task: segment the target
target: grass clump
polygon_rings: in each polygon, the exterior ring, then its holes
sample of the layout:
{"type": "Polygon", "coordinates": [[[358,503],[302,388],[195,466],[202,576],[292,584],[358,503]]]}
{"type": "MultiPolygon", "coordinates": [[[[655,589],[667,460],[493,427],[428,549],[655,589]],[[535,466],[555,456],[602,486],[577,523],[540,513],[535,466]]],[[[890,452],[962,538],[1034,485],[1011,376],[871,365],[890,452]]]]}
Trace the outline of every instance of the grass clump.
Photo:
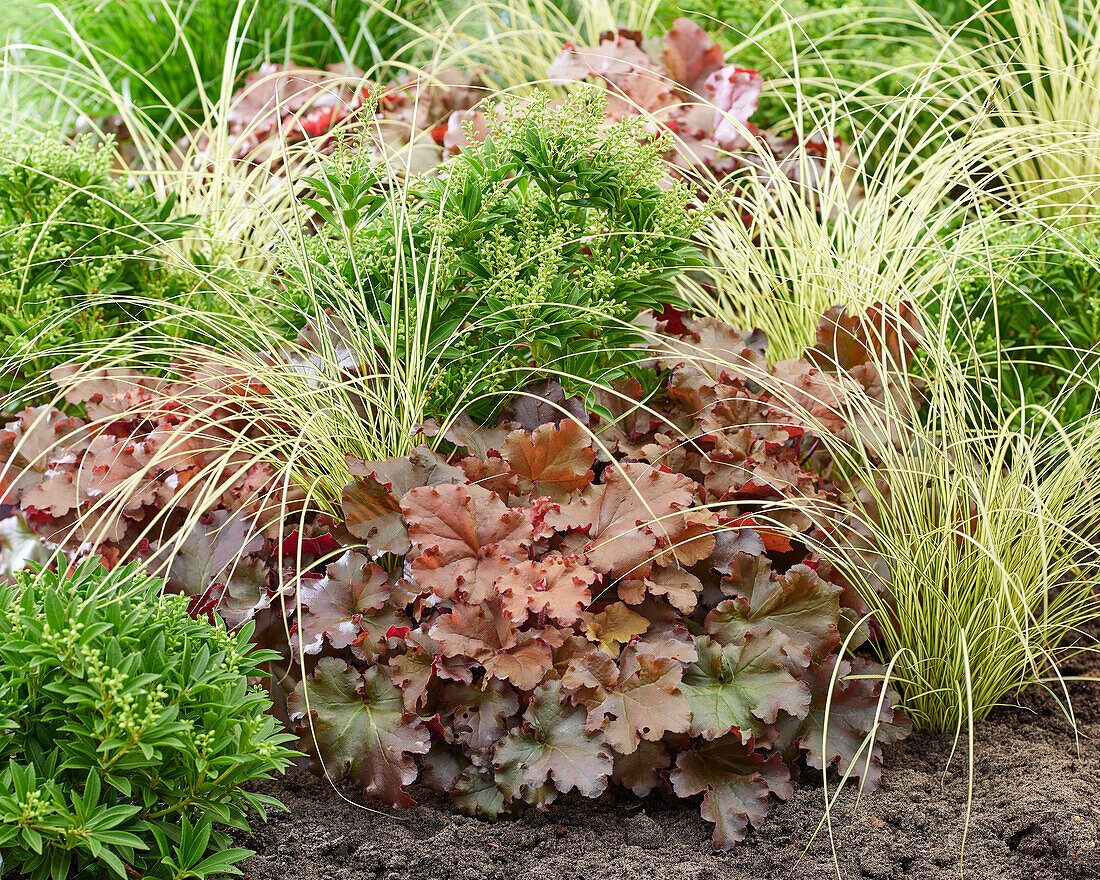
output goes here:
{"type": "MultiPolygon", "coordinates": [[[[1100,618],[1094,543],[1100,535],[1100,427],[1094,419],[1066,429],[1036,405],[1013,410],[989,406],[982,386],[996,384],[975,357],[960,358],[948,342],[949,319],[942,314],[938,325],[926,316],[924,350],[913,366],[926,385],[916,410],[897,395],[870,388],[841,401],[818,399],[776,379],[769,385],[820,440],[843,500],[824,515],[821,538],[809,544],[835,568],[841,582],[858,596],[870,628],[870,647],[890,668],[905,709],[919,730],[964,731],[1030,684],[1049,688],[1072,719],[1058,666],[1088,647],[1077,637],[1081,629],[1100,618]],[[826,428],[838,415],[850,424],[879,427],[840,435],[826,428]]],[[[865,324],[851,343],[875,351],[878,375],[897,375],[908,368],[898,356],[896,324],[885,318],[876,330],[865,324]]],[[[830,368],[843,377],[846,345],[838,333],[830,368]]]]}
{"type": "MultiPolygon", "coordinates": [[[[43,3],[27,3],[18,20],[21,38],[48,51],[41,60],[63,72],[70,62],[96,69],[115,94],[126,96],[127,102],[159,124],[174,128],[179,115],[202,114],[208,101],[243,73],[266,61],[315,67],[341,63],[367,68],[405,61],[416,42],[413,29],[405,25],[430,13],[425,0],[392,0],[376,5],[353,0],[272,0],[62,0],[51,8],[43,3]]],[[[64,88],[89,116],[118,112],[110,92],[82,88],[81,77],[74,77],[64,88]]]]}
{"type": "Polygon", "coordinates": [[[949,29],[929,22],[925,25],[940,54],[929,76],[946,94],[963,96],[956,108],[972,139],[984,145],[988,188],[1000,190],[1046,219],[1069,217],[1078,222],[1093,222],[1100,199],[1100,132],[1095,111],[1100,93],[1100,5],[1094,0],[1002,0],[989,14],[980,11],[958,27],[949,29]]]}
{"type": "Polygon", "coordinates": [[[1100,339],[1100,229],[1093,227],[1054,228],[1041,224],[1016,223],[993,229],[988,251],[977,264],[961,271],[958,294],[952,301],[952,314],[961,334],[954,347],[964,357],[974,353],[997,378],[996,385],[1009,411],[1019,405],[1040,406],[1057,414],[1062,424],[1073,424],[1088,416],[1097,408],[1097,346],[1100,339]]]}

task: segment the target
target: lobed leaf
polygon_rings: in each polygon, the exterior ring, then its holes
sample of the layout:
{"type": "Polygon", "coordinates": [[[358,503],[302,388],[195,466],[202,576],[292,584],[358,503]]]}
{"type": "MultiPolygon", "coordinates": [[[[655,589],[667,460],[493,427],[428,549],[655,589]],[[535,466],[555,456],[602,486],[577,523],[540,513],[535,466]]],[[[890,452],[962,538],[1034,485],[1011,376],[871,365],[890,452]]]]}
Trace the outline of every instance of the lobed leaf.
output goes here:
{"type": "Polygon", "coordinates": [[[695,639],[699,658],[684,671],[681,687],[692,711],[690,734],[711,741],[735,732],[745,744],[752,739],[762,744],[770,744],[776,736],[773,726],[781,710],[799,718],[808,712],[811,696],[808,686],[795,678],[792,672],[801,673],[800,660],[790,655],[788,639],[778,631],[762,627],[748,632],[741,643],[723,645],[706,635],[695,639]]]}
{"type": "Polygon", "coordinates": [[[586,729],[586,714],[583,710],[572,707],[563,696],[561,682],[549,681],[535,690],[520,725],[502,739],[495,750],[494,761],[498,781],[503,777],[518,777],[526,787],[540,787],[550,782],[563,793],[575,788],[585,797],[595,797],[604,791],[613,768],[611,751],[602,732],[592,733],[586,729]]]}
{"type": "Polygon", "coordinates": [[[704,793],[701,813],[704,819],[715,823],[713,842],[715,849],[725,850],[744,839],[749,824],[758,825],[767,816],[769,796],[773,794],[784,800],[794,794],[789,772],[778,753],[766,755],[756,751],[753,739],[743,740],[734,733],[680,753],[670,777],[675,793],[681,797],[704,793]]]}
{"type": "Polygon", "coordinates": [[[430,746],[430,734],[417,718],[405,710],[400,690],[393,685],[382,667],[376,666],[361,673],[337,658],[326,657],[319,660],[314,672],[301,681],[287,700],[291,720],[299,721],[300,747],[313,756],[315,764],[336,780],[347,777],[363,790],[365,794],[391,806],[411,806],[414,802],[403,788],[417,779],[418,771],[413,755],[428,753],[430,746]]]}
{"type": "Polygon", "coordinates": [[[481,570],[487,559],[502,558],[518,561],[525,559],[534,538],[532,521],[523,511],[507,507],[496,494],[475,485],[442,485],[413,488],[403,496],[401,506],[408,526],[411,544],[416,553],[411,565],[412,574],[420,584],[442,599],[453,599],[460,595],[475,603],[484,601],[492,596],[495,577],[486,575],[493,571],[490,562],[484,574],[481,570]]]}

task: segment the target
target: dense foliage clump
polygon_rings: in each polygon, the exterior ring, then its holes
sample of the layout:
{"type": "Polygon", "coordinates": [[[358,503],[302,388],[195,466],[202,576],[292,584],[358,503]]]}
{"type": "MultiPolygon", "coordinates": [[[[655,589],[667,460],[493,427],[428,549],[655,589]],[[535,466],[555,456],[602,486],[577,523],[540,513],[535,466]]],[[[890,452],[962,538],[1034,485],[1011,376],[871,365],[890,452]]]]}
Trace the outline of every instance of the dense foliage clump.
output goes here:
{"type": "Polygon", "coordinates": [[[22,572],[13,584],[0,585],[0,847],[5,867],[33,880],[140,876],[160,880],[239,873],[234,864],[251,853],[230,847],[228,835],[213,823],[246,829],[248,808],[263,812],[278,802],[241,787],[285,768],[294,754],[283,746],[290,737],[278,731],[264,693],[247,682],[269,656],[250,645],[251,626],[234,633],[188,615],[186,597],[160,597],[161,582],[144,577],[133,565],[109,573],[93,558],[66,576],[43,569],[22,572]]]}
{"type": "Polygon", "coordinates": [[[999,389],[1011,408],[1027,403],[1051,408],[1068,424],[1088,415],[1095,408],[1100,377],[1100,232],[1086,225],[1058,231],[1025,224],[1013,224],[995,232],[987,258],[964,271],[957,296],[952,301],[953,316],[965,336],[959,340],[965,354],[972,351],[986,360],[989,371],[999,379],[999,389]]]}
{"type": "MultiPolygon", "coordinates": [[[[103,72],[103,78],[125,94],[129,103],[171,134],[178,135],[181,122],[204,112],[204,99],[215,98],[228,65],[231,79],[274,57],[313,68],[339,62],[350,62],[363,66],[406,60],[415,41],[400,16],[418,22],[430,8],[423,0],[395,0],[384,8],[370,9],[357,0],[324,0],[314,3],[301,0],[232,0],[190,0],[184,5],[152,0],[107,0],[89,6],[84,0],[62,0],[57,6],[60,14],[43,13],[29,30],[35,40],[103,72]]],[[[96,88],[85,88],[79,95],[82,111],[91,114],[112,112],[111,99],[96,88]]],[[[74,90],[86,83],[78,77],[74,90]]]]}
{"type": "MultiPolygon", "coordinates": [[[[8,365],[0,382],[0,396],[13,393],[60,362],[98,342],[119,336],[160,315],[156,302],[177,300],[189,294],[193,285],[184,273],[169,268],[160,247],[185,235],[193,227],[194,218],[176,215],[173,198],[163,201],[113,175],[111,143],[97,149],[87,138],[72,146],[50,135],[27,141],[9,138],[0,142],[0,348],[8,365]]],[[[9,412],[33,400],[8,398],[6,408],[9,412]]]]}
{"type": "MultiPolygon", "coordinates": [[[[673,311],[657,328],[662,341],[647,351],[651,372],[668,380],[649,408],[637,408],[642,386],[629,378],[595,396],[591,408],[526,399],[491,427],[460,419],[439,440],[447,455],[424,447],[395,460],[348,462],[352,476],[338,500],[343,522],[297,509],[280,530],[265,527],[280,500],[265,469],[243,471],[166,557],[141,525],[158,517],[162,536],[196,500],[189,472],[205,453],[199,445],[134,474],[132,456],[147,457],[172,429],[170,423],[125,423],[125,450],[111,451],[112,437],[74,419],[27,411],[3,433],[5,443],[25,444],[25,481],[12,494],[39,533],[64,538],[73,507],[115,493],[126,502],[111,507],[109,559],[132,553],[164,568],[169,589],[191,596],[196,610],[219,614],[231,627],[254,627],[257,641],[278,651],[269,685],[277,714],[298,733],[318,772],[351,778],[368,796],[396,806],[411,803],[406,787],[421,776],[475,815],[495,816],[526,803],[541,807],[574,788],[591,797],[618,783],[642,795],[666,783],[682,796],[704,793],[703,816],[716,823],[715,845],[730,846],[767,815],[770,794],[786,797],[800,765],[839,769],[873,787],[881,770],[879,744],[903,733],[907,723],[874,665],[836,653],[863,610],[858,595],[808,550],[837,489],[811,465],[818,444],[806,422],[791,414],[793,401],[833,416],[814,429],[880,443],[884,428],[852,413],[854,399],[905,399],[905,376],[883,374],[873,332],[887,317],[880,309],[865,317],[835,311],[822,326],[819,343],[806,358],[767,365],[763,336],[673,311]],[[56,438],[49,468],[32,459],[41,437],[56,438]],[[83,503],[73,487],[99,472],[98,495],[83,503]],[[791,400],[760,391],[765,376],[790,389],[791,400]],[[822,744],[829,699],[828,744],[822,744]]],[[[159,393],[130,377],[100,376],[75,395],[99,415],[121,410],[130,395],[159,393]]],[[[900,364],[912,357],[912,328],[900,323],[887,340],[900,364]]],[[[95,538],[78,528],[67,533],[73,552],[95,538]]],[[[237,383],[226,376],[221,406],[232,406],[237,383]]]]}
{"type": "Polygon", "coordinates": [[[435,174],[410,181],[396,204],[394,194],[383,186],[383,172],[361,159],[329,168],[308,202],[326,222],[319,236],[305,242],[306,267],[287,266],[289,296],[313,297],[319,285],[324,302],[340,310],[354,300],[365,314],[381,316],[382,333],[398,324],[396,359],[416,340],[440,369],[429,414],[447,414],[462,399],[484,418],[512,391],[536,379],[555,378],[570,393],[637,374],[641,329],[631,325],[645,312],[679,302],[675,276],[700,262],[700,253],[690,240],[702,219],[690,208],[687,188],[665,181],[660,159],[669,142],[632,119],[606,125],[604,97],[590,91],[555,106],[544,93],[525,102],[507,101],[498,113],[481,116],[482,132],[470,127],[462,149],[435,174]]]}

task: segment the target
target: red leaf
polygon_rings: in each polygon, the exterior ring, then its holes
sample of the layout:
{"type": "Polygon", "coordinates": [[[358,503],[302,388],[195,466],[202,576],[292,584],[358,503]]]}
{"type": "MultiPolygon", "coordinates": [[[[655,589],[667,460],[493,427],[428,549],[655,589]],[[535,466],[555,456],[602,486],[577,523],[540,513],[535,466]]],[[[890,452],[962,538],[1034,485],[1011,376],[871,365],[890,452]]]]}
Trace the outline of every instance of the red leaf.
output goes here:
{"type": "Polygon", "coordinates": [[[431,628],[430,635],[439,642],[444,657],[467,657],[482,665],[489,676],[510,682],[521,690],[532,690],[553,666],[551,647],[542,637],[553,632],[535,631],[518,632],[511,619],[501,606],[499,599],[480,606],[457,604],[450,614],[441,616],[431,628]]]}
{"type": "Polygon", "coordinates": [[[502,558],[517,561],[525,559],[534,537],[532,523],[524,511],[508,508],[495,494],[477,486],[445,485],[415,488],[405,495],[401,503],[408,525],[412,546],[417,552],[410,569],[418,582],[441,598],[449,600],[460,594],[473,602],[481,602],[493,595],[494,579],[481,575],[480,568],[487,560],[502,558]]]}
{"type": "Polygon", "coordinates": [[[387,602],[390,591],[386,572],[361,554],[348,550],[340,559],[327,566],[325,576],[318,580],[303,581],[299,593],[303,608],[299,622],[304,652],[310,654],[320,652],[322,645],[322,637],[327,636],[331,645],[338,649],[348,647],[361,635],[362,617],[381,610],[387,602]]]}
{"type": "Polygon", "coordinates": [[[562,420],[559,426],[543,425],[529,435],[519,430],[510,434],[501,448],[501,454],[520,479],[520,491],[562,499],[570,492],[587,486],[594,476],[591,466],[596,456],[591,447],[591,437],[574,420],[562,420]]]}

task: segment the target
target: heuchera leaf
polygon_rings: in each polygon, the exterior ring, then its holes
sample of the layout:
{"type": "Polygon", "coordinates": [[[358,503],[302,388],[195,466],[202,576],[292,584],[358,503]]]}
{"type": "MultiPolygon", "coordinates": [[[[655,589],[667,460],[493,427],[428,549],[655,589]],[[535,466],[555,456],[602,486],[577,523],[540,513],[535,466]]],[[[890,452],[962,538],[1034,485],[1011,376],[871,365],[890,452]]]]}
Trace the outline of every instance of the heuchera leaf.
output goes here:
{"type": "Polygon", "coordinates": [[[495,774],[491,768],[484,768],[469,763],[456,780],[452,792],[452,801],[460,809],[469,814],[479,818],[494,818],[503,813],[507,805],[505,794],[498,786],[495,774]]]}
{"type": "Polygon", "coordinates": [[[537,787],[550,782],[563,793],[575,788],[585,797],[595,797],[604,791],[613,768],[611,751],[602,732],[591,733],[585,728],[586,714],[582,709],[572,707],[562,694],[561,682],[551,681],[540,686],[533,694],[520,726],[508,734],[497,746],[493,760],[499,777],[517,772],[525,785],[537,787]]]}
{"type": "Polygon", "coordinates": [[[320,652],[324,635],[334,649],[346,648],[361,634],[361,617],[382,610],[389,597],[389,586],[386,572],[361,554],[354,551],[347,551],[337,560],[327,566],[325,577],[314,580],[303,580],[299,593],[302,609],[299,619],[303,651],[308,654],[320,652]]]}
{"type": "MultiPolygon", "coordinates": [[[[822,580],[814,570],[805,565],[796,565],[779,577],[767,570],[748,582],[746,594],[722,602],[707,615],[705,622],[706,631],[722,644],[740,643],[748,631],[762,624],[776,629],[789,637],[791,651],[804,650],[811,659],[820,660],[839,645],[840,587],[822,580]]],[[[740,591],[745,585],[743,581],[733,588],[740,591]]]]}
{"type": "Polygon", "coordinates": [[[787,651],[789,643],[786,637],[776,630],[761,628],[746,633],[743,644],[722,645],[707,636],[696,638],[698,660],[684,672],[681,689],[692,710],[691,735],[713,740],[735,731],[745,743],[755,737],[760,743],[768,743],[776,738],[772,726],[781,710],[800,717],[806,713],[811,697],[808,686],[795,678],[791,670],[802,671],[787,651]]]}
{"type": "Polygon", "coordinates": [[[572,625],[580,619],[581,613],[591,602],[590,586],[598,579],[598,574],[574,556],[563,557],[559,554],[547,554],[538,563],[524,562],[514,565],[506,564],[505,573],[499,576],[493,571],[489,576],[495,579],[495,587],[514,622],[521,623],[530,615],[543,615],[563,625],[572,625]]]}
{"type": "Polygon", "coordinates": [[[392,682],[401,689],[406,708],[411,712],[417,711],[427,703],[430,684],[436,679],[469,683],[472,679],[473,662],[467,658],[443,658],[439,644],[420,628],[409,633],[395,627],[387,632],[387,639],[399,639],[404,643],[405,652],[388,658],[392,682]]]}
{"type": "Polygon", "coordinates": [[[490,557],[519,561],[526,558],[533,539],[533,524],[523,510],[509,508],[494,493],[475,485],[444,485],[413,488],[402,498],[401,505],[408,526],[411,543],[417,554],[412,562],[412,572],[417,581],[442,599],[453,599],[460,594],[473,603],[484,601],[494,595],[493,578],[481,576],[479,569],[483,561],[490,557]]]}
{"type": "Polygon", "coordinates": [[[749,824],[757,825],[767,816],[769,795],[773,794],[784,800],[794,794],[789,772],[779,754],[764,755],[754,750],[755,744],[751,737],[745,742],[737,735],[730,734],[696,748],[691,748],[680,753],[670,777],[675,793],[681,797],[704,793],[701,811],[702,818],[715,823],[713,842],[715,849],[726,850],[744,838],[749,824]]]}
{"type": "MultiPolygon", "coordinates": [[[[690,613],[697,605],[698,595],[703,589],[703,584],[697,576],[690,572],[675,566],[656,567],[641,581],[649,595],[665,597],[672,606],[683,613],[690,613]]],[[[620,595],[622,595],[622,587],[620,583],[620,595]]]]}
{"type": "Polygon", "coordinates": [[[346,485],[341,496],[346,526],[352,535],[366,541],[374,552],[404,555],[410,548],[407,530],[401,514],[400,499],[411,489],[431,484],[460,482],[466,478],[462,470],[448,464],[443,457],[426,447],[418,447],[410,456],[381,462],[366,461],[348,458],[348,468],[354,479],[346,485]]]}
{"type": "Polygon", "coordinates": [[[150,570],[162,573],[171,589],[193,596],[204,595],[214,581],[244,554],[258,551],[264,542],[251,536],[251,525],[242,513],[217,510],[203,516],[197,525],[182,540],[168,544],[150,556],[147,564],[150,570]],[[170,563],[166,573],[161,570],[165,562],[170,563]]]}
{"type": "Polygon", "coordinates": [[[652,742],[643,740],[635,751],[628,755],[616,754],[612,778],[615,783],[620,784],[631,790],[637,797],[644,797],[653,791],[661,781],[661,771],[671,766],[671,758],[663,741],[652,742]]]}
{"type": "Polygon", "coordinates": [[[517,631],[498,599],[479,606],[458,603],[451,613],[440,617],[428,633],[439,642],[442,653],[448,657],[468,657],[480,664],[489,676],[509,681],[521,690],[532,690],[554,664],[550,644],[556,640],[556,630],[517,631]]]}
{"type": "Polygon", "coordinates": [[[652,558],[660,537],[672,540],[687,527],[683,511],[690,507],[694,496],[694,483],[690,479],[638,462],[627,462],[605,471],[603,484],[590,487],[556,512],[550,512],[543,518],[546,523],[561,530],[573,527],[585,530],[587,537],[583,550],[590,565],[598,571],[616,578],[638,573],[652,558]]]}
{"type": "Polygon", "coordinates": [[[667,733],[683,733],[689,729],[692,717],[691,706],[678,690],[684,666],[672,659],[657,659],[641,653],[628,646],[621,656],[615,681],[594,700],[588,712],[588,730],[603,730],[611,746],[620,754],[627,755],[634,752],[642,740],[658,741],[667,733]]]}
{"type": "Polygon", "coordinates": [[[487,753],[507,731],[507,723],[518,713],[520,706],[517,692],[505,682],[491,678],[485,680],[482,685],[462,684],[448,684],[444,690],[444,702],[453,708],[452,725],[457,733],[461,734],[469,748],[475,751],[487,753]]]}
{"type": "Polygon", "coordinates": [[[882,690],[882,668],[861,658],[839,661],[834,654],[822,664],[813,664],[801,679],[813,694],[806,717],[790,717],[779,721],[776,748],[793,761],[799,748],[806,754],[806,762],[811,767],[823,770],[835,763],[841,774],[851,773],[868,792],[876,789],[881,775],[882,756],[881,745],[898,741],[909,733],[912,724],[904,713],[894,708],[898,696],[890,692],[877,710],[882,690]],[[873,727],[875,733],[874,740],[869,739],[873,727]]]}
{"type": "Polygon", "coordinates": [[[702,28],[689,18],[681,17],[675,20],[663,39],[662,63],[674,81],[700,95],[704,84],[710,75],[724,66],[724,54],[722,49],[702,28]]]}
{"type": "Polygon", "coordinates": [[[582,488],[590,483],[594,475],[591,467],[595,459],[590,437],[576,421],[564,420],[557,426],[551,424],[543,425],[529,435],[523,431],[516,431],[509,435],[500,451],[520,480],[519,487],[520,491],[562,499],[570,492],[582,488]]]}
{"type": "Polygon", "coordinates": [[[716,143],[726,149],[734,149],[748,145],[743,132],[749,119],[756,111],[764,83],[757,71],[728,66],[711,74],[703,85],[710,99],[715,106],[714,128],[711,136],[716,143]]]}
{"type": "Polygon", "coordinates": [[[617,657],[621,647],[633,638],[646,632],[650,625],[649,620],[628,608],[625,604],[617,601],[598,613],[585,613],[583,623],[585,635],[599,646],[600,650],[612,657],[617,657]]]}
{"type": "Polygon", "coordinates": [[[302,720],[300,748],[310,753],[331,777],[339,779],[346,775],[369,796],[391,806],[411,806],[415,802],[402,788],[416,780],[418,771],[413,755],[428,753],[431,735],[416,717],[406,712],[400,691],[390,681],[383,667],[374,666],[361,674],[337,658],[321,658],[314,673],[302,681],[288,699],[291,720],[302,720]]]}
{"type": "Polygon", "coordinates": [[[261,559],[246,558],[238,561],[221,581],[214,583],[207,592],[209,607],[219,613],[230,629],[236,629],[255,617],[258,612],[270,606],[278,594],[271,590],[271,571],[261,559]]]}

